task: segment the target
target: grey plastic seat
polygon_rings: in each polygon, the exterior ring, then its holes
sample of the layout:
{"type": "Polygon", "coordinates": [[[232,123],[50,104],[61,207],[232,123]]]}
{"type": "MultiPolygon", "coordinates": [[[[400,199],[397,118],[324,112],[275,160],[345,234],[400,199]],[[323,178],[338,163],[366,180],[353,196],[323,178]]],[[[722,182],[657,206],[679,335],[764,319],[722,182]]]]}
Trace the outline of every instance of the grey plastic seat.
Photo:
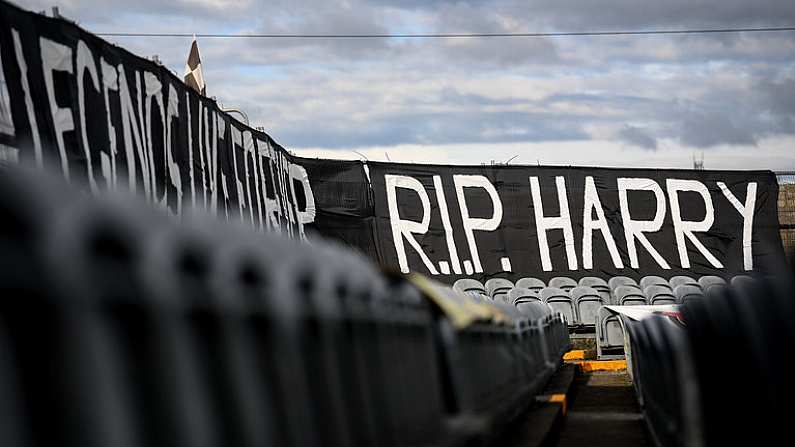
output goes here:
{"type": "Polygon", "coordinates": [[[579,286],[589,287],[597,291],[602,298],[602,302],[605,304],[611,304],[611,290],[608,284],[604,279],[597,277],[583,277],[578,282],[579,286]]]}
{"type": "Polygon", "coordinates": [[[747,275],[737,275],[732,278],[730,282],[731,286],[743,286],[752,285],[757,282],[755,278],[751,276],[747,275]]]}
{"type": "Polygon", "coordinates": [[[647,299],[643,292],[637,288],[632,286],[619,286],[614,290],[614,294],[616,297],[619,305],[644,305],[648,304],[647,299]]]}
{"type": "Polygon", "coordinates": [[[677,300],[669,286],[651,285],[644,289],[644,294],[647,299],[649,304],[653,305],[672,304],[676,304],[677,300]]]}
{"type": "Polygon", "coordinates": [[[547,305],[540,301],[530,301],[517,304],[517,309],[525,315],[532,321],[536,321],[540,319],[544,318],[548,316],[552,313],[552,309],[547,305]]]}
{"type": "Polygon", "coordinates": [[[578,286],[577,282],[570,278],[566,277],[553,277],[549,282],[549,288],[558,288],[568,292],[574,288],[578,286]]]}
{"type": "Polygon", "coordinates": [[[678,275],[671,278],[669,281],[670,288],[673,290],[677,287],[681,285],[691,285],[695,286],[700,287],[699,283],[694,278],[687,276],[682,275],[678,275]]]}
{"type": "Polygon", "coordinates": [[[548,287],[541,290],[540,296],[543,302],[549,305],[553,310],[553,311],[561,313],[568,324],[573,324],[576,320],[576,312],[570,296],[565,290],[558,288],[548,287]]]}
{"type": "Polygon", "coordinates": [[[465,293],[467,294],[466,295],[470,296],[474,302],[482,303],[490,301],[487,296],[483,294],[473,290],[465,293]]]}
{"type": "Polygon", "coordinates": [[[578,323],[586,325],[595,325],[599,308],[606,304],[598,291],[590,287],[578,286],[571,290],[570,294],[577,310],[577,319],[578,323]]]}
{"type": "Polygon", "coordinates": [[[704,294],[700,286],[691,285],[687,284],[682,285],[678,286],[674,289],[674,294],[676,298],[678,303],[683,304],[689,300],[694,299],[699,299],[704,298],[704,294]]]}
{"type": "Polygon", "coordinates": [[[671,289],[669,282],[663,278],[659,276],[653,275],[642,277],[639,284],[641,289],[645,291],[647,287],[654,285],[657,286],[663,286],[671,289]]]}
{"type": "Polygon", "coordinates": [[[635,280],[631,278],[624,276],[617,276],[615,277],[611,277],[608,281],[608,285],[610,289],[611,297],[611,304],[618,305],[620,304],[619,298],[616,293],[616,289],[621,286],[632,287],[636,288],[639,292],[641,290],[639,286],[635,280]]]}
{"type": "Polygon", "coordinates": [[[514,284],[509,280],[502,278],[491,278],[485,282],[485,288],[488,296],[495,300],[499,300],[508,303],[507,296],[508,291],[514,287],[514,284]]]}
{"type": "Polygon", "coordinates": [[[608,285],[611,291],[615,291],[618,287],[623,286],[629,286],[634,287],[640,290],[638,283],[634,279],[624,276],[618,276],[612,277],[608,280],[608,285]]]}
{"type": "Polygon", "coordinates": [[[705,294],[709,293],[710,289],[714,287],[719,288],[726,287],[727,284],[724,278],[712,275],[710,275],[700,277],[698,281],[702,289],[705,294]]]}
{"type": "Polygon", "coordinates": [[[453,289],[459,292],[463,293],[476,292],[483,295],[487,295],[485,287],[479,281],[469,278],[464,278],[456,281],[453,285],[453,289]]]}
{"type": "Polygon", "coordinates": [[[541,300],[537,292],[527,288],[515,287],[508,292],[508,301],[517,306],[520,303],[532,301],[541,301],[541,300]]]}
{"type": "Polygon", "coordinates": [[[542,280],[536,278],[528,277],[519,279],[515,284],[515,287],[522,288],[526,288],[536,292],[536,293],[540,293],[541,290],[547,286],[542,280]]]}
{"type": "Polygon", "coordinates": [[[622,328],[618,317],[610,312],[607,308],[601,307],[597,312],[597,341],[599,344],[600,351],[609,350],[613,350],[619,348],[623,348],[624,344],[624,337],[622,328]]]}

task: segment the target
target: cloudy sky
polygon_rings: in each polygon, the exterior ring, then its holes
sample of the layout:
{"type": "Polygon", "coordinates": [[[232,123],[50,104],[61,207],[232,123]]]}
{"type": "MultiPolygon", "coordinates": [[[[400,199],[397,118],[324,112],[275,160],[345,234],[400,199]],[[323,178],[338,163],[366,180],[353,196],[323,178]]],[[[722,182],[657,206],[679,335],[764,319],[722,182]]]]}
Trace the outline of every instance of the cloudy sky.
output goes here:
{"type": "MultiPolygon", "coordinates": [[[[463,39],[427,40],[411,39],[329,40],[249,39],[199,39],[208,92],[226,106],[241,108],[280,143],[300,155],[339,158],[359,158],[358,152],[372,160],[470,164],[515,158],[514,164],[534,164],[691,167],[694,154],[703,154],[707,168],[795,169],[795,32],[706,35],[463,39]]],[[[274,34],[490,33],[795,26],[795,1],[785,0],[483,0],[479,1],[435,0],[23,0],[25,9],[44,10],[56,3],[63,14],[91,32],[262,33],[274,34]]],[[[108,39],[142,56],[158,55],[174,72],[183,73],[190,38],[119,38],[108,39]]]]}

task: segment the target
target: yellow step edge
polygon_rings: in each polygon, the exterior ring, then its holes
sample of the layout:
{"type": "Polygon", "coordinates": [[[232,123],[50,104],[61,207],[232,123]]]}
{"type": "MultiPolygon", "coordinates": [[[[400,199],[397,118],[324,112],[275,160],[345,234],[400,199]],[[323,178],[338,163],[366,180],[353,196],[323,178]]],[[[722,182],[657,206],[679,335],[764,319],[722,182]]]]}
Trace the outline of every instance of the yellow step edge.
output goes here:
{"type": "Polygon", "coordinates": [[[626,370],[627,366],[626,360],[605,360],[601,361],[583,361],[578,363],[579,368],[585,373],[597,371],[619,371],[626,370]]]}
{"type": "Polygon", "coordinates": [[[565,361],[572,360],[583,360],[585,359],[586,351],[584,350],[572,350],[567,352],[566,352],[563,357],[564,362],[565,361]]]}
{"type": "Polygon", "coordinates": [[[543,402],[556,403],[561,405],[561,411],[564,416],[567,414],[567,399],[566,394],[551,394],[549,395],[543,395],[537,397],[537,401],[543,402]]]}

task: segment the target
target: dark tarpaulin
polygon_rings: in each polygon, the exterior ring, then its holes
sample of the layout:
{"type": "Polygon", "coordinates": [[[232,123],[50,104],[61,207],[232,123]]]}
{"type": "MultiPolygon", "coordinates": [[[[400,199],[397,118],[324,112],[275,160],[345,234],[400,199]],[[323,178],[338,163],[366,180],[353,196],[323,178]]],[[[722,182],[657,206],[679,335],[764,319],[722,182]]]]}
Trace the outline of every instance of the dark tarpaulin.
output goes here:
{"type": "Polygon", "coordinates": [[[695,276],[712,274],[725,277],[752,271],[766,272],[784,261],[778,229],[776,201],[778,187],[773,173],[768,171],[708,171],[512,166],[450,166],[386,163],[368,163],[373,189],[380,263],[399,267],[398,246],[403,245],[409,270],[433,275],[446,282],[469,276],[482,280],[498,276],[515,280],[526,275],[546,280],[555,276],[583,277],[592,275],[603,277],[622,275],[634,277],[655,274],[668,278],[680,274],[695,276]],[[624,186],[627,220],[639,221],[633,225],[653,229],[638,233],[647,240],[651,250],[636,236],[627,241],[618,185],[619,178],[624,186]],[[744,218],[736,206],[744,207],[750,184],[755,185],[751,233],[744,240],[744,218]],[[539,241],[536,212],[541,212],[547,242],[539,241]],[[565,188],[564,208],[568,207],[569,224],[561,218],[560,187],[565,188]],[[503,212],[496,219],[494,199],[488,193],[491,185],[503,212]],[[534,200],[532,186],[537,181],[540,205],[534,200]],[[674,224],[674,206],[678,211],[679,239],[674,224]],[[396,191],[391,214],[388,190],[396,191]],[[699,231],[709,223],[697,224],[706,219],[714,219],[706,231],[699,231]],[[629,245],[635,245],[636,263],[632,260],[629,245]],[[587,219],[591,237],[583,238],[587,219]],[[464,217],[472,230],[469,239],[464,224],[464,217]],[[660,205],[661,220],[658,226],[654,221],[660,205]],[[407,234],[412,236],[421,251],[412,246],[407,234]],[[586,189],[592,205],[585,209],[586,189]],[[548,263],[543,260],[545,248],[549,251],[548,263]],[[465,207],[463,212],[459,197],[464,197],[465,207]],[[427,221],[427,231],[423,231],[423,216],[427,221]],[[423,201],[426,197],[428,209],[423,211],[423,201]],[[697,228],[688,233],[689,225],[697,228]],[[590,255],[585,247],[590,242],[590,255]],[[447,204],[440,207],[440,198],[447,204]],[[446,231],[445,218],[450,220],[446,231]]]}

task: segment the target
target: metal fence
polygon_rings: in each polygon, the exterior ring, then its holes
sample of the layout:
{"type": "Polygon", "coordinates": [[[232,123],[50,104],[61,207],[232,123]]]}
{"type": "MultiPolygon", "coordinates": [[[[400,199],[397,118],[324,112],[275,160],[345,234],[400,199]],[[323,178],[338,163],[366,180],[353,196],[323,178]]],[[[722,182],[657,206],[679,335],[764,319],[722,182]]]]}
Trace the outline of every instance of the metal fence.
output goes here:
{"type": "Polygon", "coordinates": [[[776,171],[779,187],[778,206],[781,237],[784,248],[787,254],[791,256],[795,251],[795,171],[776,171]]]}

